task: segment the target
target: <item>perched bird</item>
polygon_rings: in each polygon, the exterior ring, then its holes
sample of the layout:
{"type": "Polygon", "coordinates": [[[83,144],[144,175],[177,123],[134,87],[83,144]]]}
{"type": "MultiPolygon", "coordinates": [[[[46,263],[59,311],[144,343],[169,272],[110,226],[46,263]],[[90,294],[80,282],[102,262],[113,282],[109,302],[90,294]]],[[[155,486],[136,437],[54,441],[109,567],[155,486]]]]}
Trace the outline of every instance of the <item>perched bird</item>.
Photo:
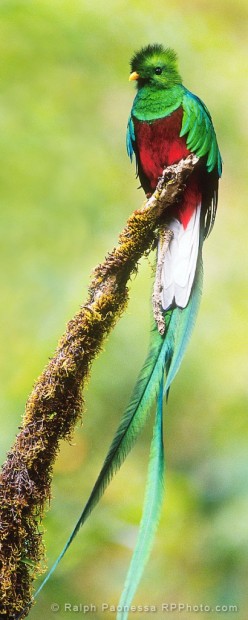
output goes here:
{"type": "Polygon", "coordinates": [[[147,485],[142,518],[138,538],[117,613],[118,620],[126,620],[129,608],[139,582],[150,551],[162,503],[164,474],[163,425],[163,394],[168,395],[171,384],[178,370],[194,325],[202,291],[202,244],[214,224],[218,195],[218,181],[221,174],[222,162],[210,114],[202,101],[183,86],[178,70],[176,53],[171,49],[157,44],[147,46],[134,55],[131,61],[131,74],[129,79],[137,83],[137,90],[127,127],[127,150],[131,160],[135,154],[137,170],[141,185],[147,195],[153,192],[165,167],[175,163],[193,153],[200,159],[193,173],[189,176],[180,202],[166,211],[158,244],[158,262],[160,266],[156,274],[155,318],[148,355],[137,382],[130,402],[123,416],[92,492],[70,537],[60,555],[35,595],[41,590],[53,572],[79,530],[99,500],[114,474],[123,462],[134,443],[148,416],[152,404],[157,400],[157,406],[150,455],[147,485]],[[158,305],[161,318],[156,324],[158,305]],[[162,234],[169,231],[169,236],[162,234]]]}
{"type": "Polygon", "coordinates": [[[218,188],[218,179],[221,173],[221,159],[210,115],[204,103],[184,87],[178,72],[176,54],[172,49],[165,49],[160,45],[149,45],[132,57],[130,81],[136,80],[138,91],[133,104],[127,132],[127,148],[130,158],[136,156],[137,170],[141,184],[146,193],[153,192],[165,167],[177,162],[192,152],[201,158],[201,164],[188,180],[181,202],[168,213],[166,223],[173,233],[173,238],[165,257],[162,278],[162,293],[161,302],[164,310],[174,306],[185,308],[189,300],[195,273],[199,248],[200,230],[205,237],[210,231],[214,221],[217,204],[218,188]]]}

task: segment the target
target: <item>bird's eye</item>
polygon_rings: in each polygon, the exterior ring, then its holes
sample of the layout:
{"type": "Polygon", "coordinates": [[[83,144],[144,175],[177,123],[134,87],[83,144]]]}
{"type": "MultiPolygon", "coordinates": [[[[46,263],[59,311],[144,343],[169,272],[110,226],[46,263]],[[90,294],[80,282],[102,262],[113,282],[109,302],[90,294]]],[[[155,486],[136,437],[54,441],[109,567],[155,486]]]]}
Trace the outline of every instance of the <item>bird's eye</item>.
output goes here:
{"type": "Polygon", "coordinates": [[[155,70],[155,72],[157,75],[161,75],[162,71],[162,68],[160,67],[156,67],[155,70]]]}

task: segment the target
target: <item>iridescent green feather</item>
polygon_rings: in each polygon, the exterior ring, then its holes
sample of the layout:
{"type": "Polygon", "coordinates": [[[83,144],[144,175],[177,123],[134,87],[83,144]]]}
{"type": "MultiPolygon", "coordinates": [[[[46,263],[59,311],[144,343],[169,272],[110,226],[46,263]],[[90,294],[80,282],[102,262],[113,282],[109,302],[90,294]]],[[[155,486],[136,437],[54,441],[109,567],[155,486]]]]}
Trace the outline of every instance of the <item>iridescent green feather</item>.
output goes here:
{"type": "Polygon", "coordinates": [[[222,167],[222,163],[221,156],[219,151],[215,132],[210,114],[206,106],[200,99],[185,88],[184,89],[184,95],[182,103],[183,111],[183,115],[182,128],[179,137],[186,136],[186,142],[188,149],[195,153],[199,157],[207,156],[206,165],[208,172],[214,171],[215,166],[218,170],[219,177],[221,175],[222,167]]]}
{"type": "Polygon", "coordinates": [[[123,592],[118,607],[117,620],[126,620],[128,616],[128,611],[140,580],[146,563],[149,557],[161,512],[164,492],[164,457],[163,434],[163,378],[162,376],[159,392],[158,402],[150,451],[148,473],[145,498],[142,517],[140,525],[138,538],[127,576],[123,592]]]}

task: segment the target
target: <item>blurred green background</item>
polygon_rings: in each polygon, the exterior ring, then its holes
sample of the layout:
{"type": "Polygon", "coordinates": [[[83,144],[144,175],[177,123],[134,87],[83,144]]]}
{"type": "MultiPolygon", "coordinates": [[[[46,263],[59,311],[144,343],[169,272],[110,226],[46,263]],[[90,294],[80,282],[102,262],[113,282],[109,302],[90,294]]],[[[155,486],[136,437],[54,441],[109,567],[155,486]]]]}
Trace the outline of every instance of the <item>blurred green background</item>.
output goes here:
{"type": "MultiPolygon", "coordinates": [[[[239,613],[228,613],[228,618],[247,619],[247,483],[247,379],[245,373],[247,298],[247,274],[244,251],[247,241],[247,91],[247,0],[172,0],[167,3],[156,0],[42,0],[0,1],[0,97],[1,307],[1,373],[1,461],[12,443],[34,381],[51,355],[69,319],[85,299],[91,270],[113,246],[129,214],[142,203],[143,196],[125,152],[126,123],[134,94],[133,86],[128,84],[129,60],[136,48],[157,41],[176,48],[185,85],[200,96],[211,110],[225,164],[216,224],[204,250],[205,277],[203,301],[194,334],[179,375],[175,381],[165,413],[165,442],[167,465],[166,501],[153,552],[134,602],[159,606],[163,603],[238,605],[239,613]]],[[[71,444],[63,443],[55,469],[52,503],[45,520],[47,554],[50,567],[66,540],[91,489],[146,352],[150,325],[151,260],[141,260],[139,272],[132,282],[129,307],[104,346],[104,351],[94,364],[86,398],[87,410],[71,444]]],[[[111,619],[116,614],[100,610],[102,602],[117,605],[135,540],[142,506],[151,431],[150,422],[134,449],[29,615],[36,620],[65,617],[64,602],[94,604],[99,607],[90,617],[111,619]],[[57,615],[51,611],[53,601],[62,606],[57,615]]],[[[163,616],[160,612],[142,614],[147,618],[163,616]]],[[[179,614],[190,619],[196,613],[179,614]]]]}

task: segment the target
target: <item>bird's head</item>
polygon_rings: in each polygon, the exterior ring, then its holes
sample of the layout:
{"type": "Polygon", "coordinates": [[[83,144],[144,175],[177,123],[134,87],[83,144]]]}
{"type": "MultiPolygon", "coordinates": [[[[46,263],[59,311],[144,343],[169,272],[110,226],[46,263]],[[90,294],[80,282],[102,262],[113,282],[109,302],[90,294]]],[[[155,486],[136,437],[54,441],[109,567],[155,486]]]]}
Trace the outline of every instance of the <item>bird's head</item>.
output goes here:
{"type": "Polygon", "coordinates": [[[131,81],[136,80],[138,89],[142,88],[145,84],[160,89],[170,88],[176,84],[180,84],[182,80],[178,72],[177,63],[177,57],[175,52],[170,48],[165,48],[159,44],[154,44],[143,48],[134,55],[131,60],[131,73],[129,79],[131,81]]]}

